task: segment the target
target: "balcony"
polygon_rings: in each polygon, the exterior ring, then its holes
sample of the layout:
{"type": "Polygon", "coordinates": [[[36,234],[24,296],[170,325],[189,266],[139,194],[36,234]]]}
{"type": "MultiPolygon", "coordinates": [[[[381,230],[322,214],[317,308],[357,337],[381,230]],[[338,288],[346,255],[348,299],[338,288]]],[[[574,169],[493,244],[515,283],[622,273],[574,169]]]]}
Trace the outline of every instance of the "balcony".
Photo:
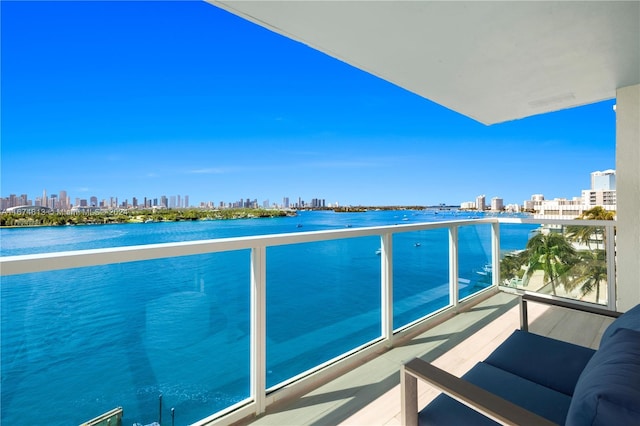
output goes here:
{"type": "MultiPolygon", "coordinates": [[[[256,423],[359,423],[394,424],[399,413],[398,372],[401,362],[416,356],[452,367],[454,373],[487,354],[517,326],[516,293],[525,290],[553,291],[539,276],[499,277],[501,256],[524,249],[530,233],[542,224],[548,227],[585,226],[585,221],[553,221],[489,218],[335,230],[2,257],[2,321],[3,421],[10,423],[31,413],[54,413],[60,404],[74,407],[59,415],[60,424],[80,423],[118,406],[123,406],[125,423],[162,420],[168,425],[174,412],[176,424],[225,424],[250,421],[257,415],[256,423]],[[287,304],[297,292],[296,305],[287,304]],[[354,275],[359,285],[349,285],[354,275]]],[[[601,287],[600,303],[612,306],[616,298],[614,221],[588,221],[598,229],[590,250],[606,249],[606,286],[601,287]]],[[[576,326],[555,327],[555,321],[569,321],[541,308],[532,314],[534,332],[571,335],[576,326]]],[[[576,336],[589,346],[597,342],[603,325],[593,323],[589,331],[576,336]]],[[[425,389],[424,402],[431,396],[425,389]]]]}
{"type": "MultiPolygon", "coordinates": [[[[401,344],[382,355],[350,371],[344,375],[294,400],[285,402],[269,410],[266,415],[249,423],[253,425],[298,424],[378,425],[401,425],[399,369],[403,363],[415,357],[425,360],[459,377],[485,358],[520,325],[518,298],[512,294],[500,292],[447,320],[401,344]]],[[[529,303],[530,330],[536,333],[596,349],[603,331],[612,319],[597,316],[544,305],[529,303]]],[[[424,382],[418,381],[418,407],[424,407],[440,393],[424,382]]]]}

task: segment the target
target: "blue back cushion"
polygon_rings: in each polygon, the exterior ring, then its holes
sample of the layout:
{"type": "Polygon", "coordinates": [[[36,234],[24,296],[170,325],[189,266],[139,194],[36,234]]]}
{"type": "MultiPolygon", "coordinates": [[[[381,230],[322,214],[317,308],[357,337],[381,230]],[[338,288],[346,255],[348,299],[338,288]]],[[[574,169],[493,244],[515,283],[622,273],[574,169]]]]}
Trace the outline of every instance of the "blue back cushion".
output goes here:
{"type": "Polygon", "coordinates": [[[605,331],[602,336],[600,345],[603,346],[610,337],[617,330],[621,328],[631,329],[636,331],[640,331],[640,304],[639,304],[616,319],[605,331]]]}
{"type": "Polygon", "coordinates": [[[631,329],[617,328],[606,340],[587,364],[576,385],[567,416],[566,426],[596,425],[635,425],[640,424],[640,332],[631,329]]]}
{"type": "Polygon", "coordinates": [[[516,330],[513,334],[494,351],[484,362],[539,384],[570,396],[573,394],[577,381],[588,362],[595,353],[592,349],[553,339],[520,330],[516,330]]]}

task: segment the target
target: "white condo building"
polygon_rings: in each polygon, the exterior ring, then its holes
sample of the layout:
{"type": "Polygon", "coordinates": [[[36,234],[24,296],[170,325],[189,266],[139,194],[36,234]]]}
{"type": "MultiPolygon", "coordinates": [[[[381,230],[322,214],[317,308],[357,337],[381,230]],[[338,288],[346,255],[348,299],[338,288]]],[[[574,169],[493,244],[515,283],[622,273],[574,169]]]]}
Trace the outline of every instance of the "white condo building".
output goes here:
{"type": "Polygon", "coordinates": [[[598,171],[591,173],[591,189],[582,190],[580,197],[573,197],[572,199],[560,198],[556,198],[552,200],[544,200],[543,194],[536,194],[524,203],[526,210],[533,210],[536,218],[559,219],[572,219],[578,217],[585,211],[589,210],[594,207],[600,206],[609,211],[616,211],[617,202],[616,198],[615,179],[615,170],[607,170],[602,172],[598,171]]]}
{"type": "Polygon", "coordinates": [[[500,211],[504,210],[504,202],[502,198],[497,197],[493,197],[491,200],[491,210],[494,211],[500,211]]]}

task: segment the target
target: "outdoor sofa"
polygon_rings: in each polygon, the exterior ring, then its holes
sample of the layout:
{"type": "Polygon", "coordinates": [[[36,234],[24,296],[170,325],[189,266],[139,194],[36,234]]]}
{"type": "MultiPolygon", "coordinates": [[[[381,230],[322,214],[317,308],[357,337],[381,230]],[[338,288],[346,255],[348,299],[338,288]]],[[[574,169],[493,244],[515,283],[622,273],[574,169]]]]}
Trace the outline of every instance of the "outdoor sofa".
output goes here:
{"type": "Polygon", "coordinates": [[[401,369],[402,405],[402,421],[404,425],[493,425],[497,423],[520,425],[640,425],[640,304],[623,314],[618,312],[524,294],[521,299],[521,329],[516,331],[485,359],[460,378],[452,375],[418,358],[408,361],[401,369]],[[542,302],[616,318],[604,332],[598,351],[528,332],[527,301],[542,302]],[[417,379],[424,380],[443,393],[418,412],[417,403],[417,379]]]}

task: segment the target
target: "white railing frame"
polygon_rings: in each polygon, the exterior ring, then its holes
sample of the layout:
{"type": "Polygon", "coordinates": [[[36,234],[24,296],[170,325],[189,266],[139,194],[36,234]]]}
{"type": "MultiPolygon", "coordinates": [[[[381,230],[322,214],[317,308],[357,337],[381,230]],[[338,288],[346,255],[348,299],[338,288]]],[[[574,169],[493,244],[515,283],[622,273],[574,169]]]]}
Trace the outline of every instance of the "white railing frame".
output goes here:
{"type": "Polygon", "coordinates": [[[458,246],[458,225],[452,225],[449,229],[449,286],[449,295],[450,299],[449,304],[455,309],[457,308],[459,297],[458,289],[459,287],[458,246]]]}
{"type": "Polygon", "coordinates": [[[250,369],[250,392],[256,407],[256,413],[262,413],[266,408],[266,290],[266,250],[262,247],[253,247],[251,254],[251,307],[250,320],[251,324],[250,341],[250,369]]]}
{"type": "Polygon", "coordinates": [[[392,345],[393,332],[394,328],[393,319],[393,246],[393,234],[389,232],[385,232],[381,237],[381,325],[381,335],[384,340],[388,342],[388,346],[392,345]]]}
{"type": "MultiPolygon", "coordinates": [[[[448,228],[449,257],[450,306],[444,310],[456,311],[459,301],[458,231],[460,227],[487,224],[491,224],[491,264],[493,269],[491,289],[500,286],[499,270],[500,254],[500,223],[599,226],[605,227],[608,276],[608,295],[608,309],[615,309],[616,294],[615,277],[615,221],[555,220],[514,218],[486,218],[477,219],[332,230],[218,239],[62,252],[0,257],[0,276],[33,273],[138,261],[240,250],[250,250],[251,294],[251,330],[250,343],[251,358],[250,398],[197,423],[202,425],[219,423],[221,414],[228,414],[223,423],[251,415],[258,415],[264,412],[270,400],[267,394],[266,380],[266,251],[268,247],[360,237],[379,236],[381,251],[381,335],[384,346],[391,347],[397,334],[406,330],[394,330],[393,318],[393,235],[397,233],[423,231],[448,228]]],[[[332,365],[333,360],[322,365],[332,365]]],[[[410,326],[423,320],[414,321],[410,326]]]]}

